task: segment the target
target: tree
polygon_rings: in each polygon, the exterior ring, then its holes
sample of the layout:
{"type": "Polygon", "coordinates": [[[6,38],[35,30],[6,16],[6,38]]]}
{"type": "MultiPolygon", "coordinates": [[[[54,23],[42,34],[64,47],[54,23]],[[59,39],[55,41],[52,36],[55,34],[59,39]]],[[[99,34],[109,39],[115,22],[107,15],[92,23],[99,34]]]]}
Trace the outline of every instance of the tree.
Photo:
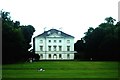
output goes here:
{"type": "Polygon", "coordinates": [[[27,61],[28,57],[29,59],[30,52],[28,52],[28,48],[29,50],[31,48],[31,44],[30,44],[32,36],[35,31],[35,28],[31,25],[24,25],[26,26],[23,25],[21,26],[20,27],[20,28],[24,38],[24,42],[25,46],[24,47],[25,51],[24,49],[25,54],[24,55],[27,61]]]}
{"type": "Polygon", "coordinates": [[[3,64],[6,63],[12,63],[26,60],[28,56],[28,45],[31,41],[31,40],[33,33],[35,30],[33,26],[28,25],[27,28],[25,26],[26,30],[24,32],[26,31],[26,34],[23,33],[23,29],[20,27],[20,23],[19,21],[15,21],[14,23],[13,19],[12,21],[9,15],[10,14],[9,12],[1,11],[2,21],[2,51],[3,53],[2,58],[3,64]],[[29,37],[29,39],[25,37],[25,36],[29,37]]]}
{"type": "MultiPolygon", "coordinates": [[[[102,41],[101,40],[101,45],[99,45],[99,50],[100,48],[99,53],[103,56],[104,56],[105,59],[110,60],[118,60],[118,56],[117,58],[118,54],[118,51],[119,53],[118,49],[117,45],[118,47],[118,33],[116,32],[117,28],[114,24],[114,21],[117,21],[111,17],[107,17],[107,18],[104,19],[108,22],[107,23],[103,23],[99,25],[99,27],[105,30],[105,35],[102,41]]],[[[115,24],[118,25],[118,24],[119,23],[115,24]]]]}
{"type": "Polygon", "coordinates": [[[113,26],[114,22],[115,21],[117,21],[111,17],[108,17],[104,19],[106,20],[108,24],[112,24],[113,26]]]}
{"type": "Polygon", "coordinates": [[[11,63],[19,60],[20,58],[21,57],[16,55],[21,55],[21,51],[24,50],[22,48],[24,44],[22,44],[23,40],[22,34],[20,30],[21,29],[17,29],[12,26],[15,26],[13,21],[10,19],[9,12],[2,12],[2,43],[3,49],[2,47],[3,51],[2,49],[3,55],[2,54],[3,58],[3,63],[11,63]]]}
{"type": "Polygon", "coordinates": [[[89,59],[92,58],[95,60],[97,60],[95,59],[99,57],[96,53],[98,52],[98,48],[103,38],[104,38],[105,32],[103,29],[99,28],[95,28],[93,32],[89,35],[88,36],[87,38],[85,35],[86,49],[87,56],[89,59]]]}
{"type": "Polygon", "coordinates": [[[120,40],[120,21],[116,23],[118,24],[114,25],[116,26],[114,32],[115,30],[115,34],[117,37],[119,42],[120,40]]]}
{"type": "Polygon", "coordinates": [[[94,31],[94,28],[93,27],[89,27],[88,31],[84,33],[86,38],[87,37],[94,31]]]}
{"type": "Polygon", "coordinates": [[[30,50],[31,46],[30,44],[32,36],[35,31],[34,27],[32,25],[28,25],[26,26],[20,26],[21,30],[22,30],[23,36],[25,40],[26,46],[26,47],[27,52],[29,48],[30,50]]]}
{"type": "Polygon", "coordinates": [[[84,52],[85,48],[85,44],[83,39],[81,37],[81,40],[78,40],[74,45],[74,50],[77,51],[77,54],[75,55],[75,59],[84,59],[85,57],[85,53],[84,52]]]}
{"type": "MultiPolygon", "coordinates": [[[[85,48],[84,52],[86,55],[84,56],[88,58],[87,59],[93,58],[93,60],[119,60],[119,56],[118,58],[120,51],[120,47],[117,45],[120,44],[120,37],[119,39],[120,35],[120,22],[116,22],[118,23],[115,25],[114,24],[115,19],[112,18],[112,17],[108,17],[104,19],[108,22],[104,23],[102,23],[97,27],[94,29],[92,27],[87,30],[89,31],[85,32],[85,36],[83,38],[85,42],[85,46],[84,50],[85,48]]],[[[81,50],[82,46],[80,44],[78,45],[76,46],[78,47],[74,47],[79,51],[81,52],[78,53],[82,52],[79,50],[81,50]]]]}

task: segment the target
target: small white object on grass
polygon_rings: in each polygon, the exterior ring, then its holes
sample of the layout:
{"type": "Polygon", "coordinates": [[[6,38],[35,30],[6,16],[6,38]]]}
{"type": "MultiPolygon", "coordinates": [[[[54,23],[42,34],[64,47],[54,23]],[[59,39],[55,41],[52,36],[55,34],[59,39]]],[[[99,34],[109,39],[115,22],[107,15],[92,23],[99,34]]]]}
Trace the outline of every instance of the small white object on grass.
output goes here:
{"type": "Polygon", "coordinates": [[[41,72],[43,69],[40,69],[41,72]]]}
{"type": "Polygon", "coordinates": [[[32,63],[32,59],[30,59],[30,63],[32,63]]]}
{"type": "Polygon", "coordinates": [[[92,58],[89,59],[92,60],[92,58]]]}
{"type": "Polygon", "coordinates": [[[39,69],[37,70],[39,71],[45,71],[45,70],[41,68],[39,69]]]}

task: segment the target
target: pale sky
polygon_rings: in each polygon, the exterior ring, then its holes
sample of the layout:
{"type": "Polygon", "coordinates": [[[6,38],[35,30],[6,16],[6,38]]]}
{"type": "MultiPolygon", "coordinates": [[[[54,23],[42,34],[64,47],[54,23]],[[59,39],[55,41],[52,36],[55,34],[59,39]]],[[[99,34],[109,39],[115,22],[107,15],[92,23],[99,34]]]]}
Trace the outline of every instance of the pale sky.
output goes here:
{"type": "Polygon", "coordinates": [[[110,16],[118,20],[118,4],[119,0],[0,0],[0,11],[2,8],[5,12],[6,11],[10,12],[11,18],[12,20],[16,21],[20,21],[21,25],[33,25],[36,31],[33,36],[33,37],[42,33],[43,33],[44,29],[45,26],[47,31],[52,28],[53,28],[57,29],[62,28],[62,31],[75,37],[75,42],[80,39],[84,36],[84,32],[86,32],[89,27],[97,27],[100,23],[105,22],[104,20],[105,18],[110,16]]]}

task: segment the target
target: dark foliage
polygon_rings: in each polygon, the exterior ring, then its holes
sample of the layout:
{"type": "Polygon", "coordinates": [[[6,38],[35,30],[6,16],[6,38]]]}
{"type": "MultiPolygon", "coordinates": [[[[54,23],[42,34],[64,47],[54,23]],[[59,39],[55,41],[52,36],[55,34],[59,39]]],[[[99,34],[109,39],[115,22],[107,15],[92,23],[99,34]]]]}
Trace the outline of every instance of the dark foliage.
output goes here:
{"type": "MultiPolygon", "coordinates": [[[[120,46],[119,48],[120,42],[119,43],[120,39],[120,22],[116,22],[118,23],[114,25],[114,21],[116,20],[111,17],[107,17],[106,19],[105,17],[106,23],[102,23],[97,27],[94,29],[91,27],[89,28],[87,32],[85,32],[85,36],[83,37],[83,41],[79,40],[75,43],[75,50],[79,53],[77,54],[81,55],[81,52],[83,56],[84,54],[84,60],[90,60],[92,57],[92,60],[103,60],[112,61],[116,61],[120,60],[120,46]],[[82,42],[85,41],[85,43],[82,42]]],[[[82,57],[78,57],[80,58],[82,57]]]]}
{"type": "Polygon", "coordinates": [[[12,21],[9,15],[10,14],[9,12],[1,11],[2,21],[2,62],[3,64],[8,63],[14,63],[23,61],[27,60],[29,54],[28,49],[31,47],[30,44],[32,36],[35,31],[34,27],[30,25],[26,26],[20,26],[20,22],[19,21],[15,21],[14,23],[13,19],[12,21]]]}

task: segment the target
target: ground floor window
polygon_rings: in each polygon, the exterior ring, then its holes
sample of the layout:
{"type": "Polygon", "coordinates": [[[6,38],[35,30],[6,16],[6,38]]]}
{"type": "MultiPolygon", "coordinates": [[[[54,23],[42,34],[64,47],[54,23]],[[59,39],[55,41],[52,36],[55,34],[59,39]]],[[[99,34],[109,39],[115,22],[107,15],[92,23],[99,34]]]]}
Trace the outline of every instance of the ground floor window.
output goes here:
{"type": "Polygon", "coordinates": [[[67,58],[69,59],[70,58],[70,54],[67,54],[67,58]]]}
{"type": "Polygon", "coordinates": [[[57,59],[57,55],[55,53],[53,56],[54,59],[57,59]]]}
{"type": "Polygon", "coordinates": [[[49,54],[49,58],[51,58],[51,54],[49,54]]]}
{"type": "Polygon", "coordinates": [[[63,55],[59,54],[59,58],[62,58],[62,56],[63,55]]]}
{"type": "Polygon", "coordinates": [[[40,59],[44,58],[43,57],[43,54],[40,54],[40,59]]]}

